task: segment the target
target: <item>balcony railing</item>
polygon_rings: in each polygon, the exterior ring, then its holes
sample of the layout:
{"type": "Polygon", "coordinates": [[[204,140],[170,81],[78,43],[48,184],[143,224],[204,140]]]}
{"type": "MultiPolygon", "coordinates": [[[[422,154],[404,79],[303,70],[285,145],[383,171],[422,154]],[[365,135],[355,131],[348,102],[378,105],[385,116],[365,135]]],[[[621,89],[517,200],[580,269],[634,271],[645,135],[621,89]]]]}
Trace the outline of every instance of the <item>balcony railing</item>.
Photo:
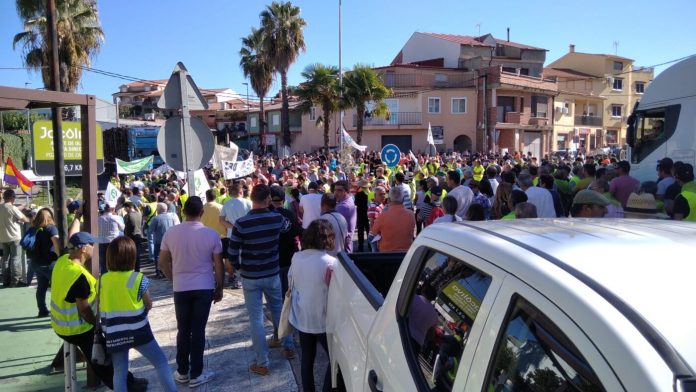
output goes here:
{"type": "Polygon", "coordinates": [[[603,125],[603,121],[602,117],[595,116],[581,115],[576,115],[575,118],[574,124],[576,125],[597,126],[601,126],[603,125]]]}
{"type": "Polygon", "coordinates": [[[469,74],[438,76],[426,74],[407,74],[388,73],[380,75],[386,87],[391,88],[433,87],[446,88],[453,88],[474,87],[475,79],[469,74]]]}
{"type": "MultiPolygon", "coordinates": [[[[380,126],[403,125],[422,125],[422,119],[421,112],[392,112],[388,118],[369,117],[364,119],[363,126],[380,126]]],[[[353,114],[353,127],[357,127],[357,114],[353,114]]]]}

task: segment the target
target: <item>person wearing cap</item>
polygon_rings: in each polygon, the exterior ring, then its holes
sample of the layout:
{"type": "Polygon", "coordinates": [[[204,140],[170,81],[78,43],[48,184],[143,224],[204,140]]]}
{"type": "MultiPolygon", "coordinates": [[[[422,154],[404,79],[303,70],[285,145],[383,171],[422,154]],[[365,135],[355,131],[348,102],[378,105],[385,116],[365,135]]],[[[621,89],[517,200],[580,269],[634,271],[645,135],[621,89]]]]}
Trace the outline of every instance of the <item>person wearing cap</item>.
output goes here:
{"type": "Polygon", "coordinates": [[[609,182],[600,178],[591,183],[589,189],[599,193],[607,199],[609,203],[606,207],[608,212],[603,216],[606,218],[624,218],[624,212],[623,208],[620,203],[613,197],[609,191],[609,182]]]}
{"type": "Polygon", "coordinates": [[[683,164],[676,170],[676,178],[679,184],[681,184],[681,193],[674,199],[673,212],[673,219],[677,220],[696,221],[696,184],[694,181],[693,166],[690,164],[683,164]]]}
{"type": "Polygon", "coordinates": [[[75,200],[75,201],[70,202],[67,206],[68,213],[66,217],[67,221],[67,225],[70,226],[75,218],[75,212],[79,209],[81,205],[79,201],[75,200]]]}
{"type": "Polygon", "coordinates": [[[600,218],[605,216],[607,212],[607,207],[610,203],[601,193],[588,189],[584,189],[577,192],[573,200],[570,212],[572,217],[587,218],[600,218]]]}
{"type": "MultiPolygon", "coordinates": [[[[64,340],[78,347],[87,360],[87,365],[108,388],[113,389],[113,377],[114,371],[112,365],[100,365],[92,363],[92,349],[94,338],[94,331],[97,288],[97,279],[83,266],[91,260],[94,249],[94,244],[98,242],[89,232],[77,232],[69,237],[69,253],[58,258],[53,268],[51,279],[51,325],[55,333],[64,340]]],[[[128,391],[143,391],[147,389],[147,379],[137,379],[129,372],[127,376],[128,391]]],[[[70,231],[76,231],[78,225],[73,224],[70,231]]],[[[79,218],[79,211],[76,218],[75,223],[79,218]]]]}
{"type": "Polygon", "coordinates": [[[20,222],[29,222],[29,220],[14,203],[15,199],[15,192],[11,189],[6,189],[3,194],[4,201],[0,206],[0,242],[2,245],[3,256],[2,261],[2,269],[3,283],[4,287],[10,287],[20,285],[21,267],[20,260],[21,248],[19,244],[21,237],[21,229],[20,222]]]}

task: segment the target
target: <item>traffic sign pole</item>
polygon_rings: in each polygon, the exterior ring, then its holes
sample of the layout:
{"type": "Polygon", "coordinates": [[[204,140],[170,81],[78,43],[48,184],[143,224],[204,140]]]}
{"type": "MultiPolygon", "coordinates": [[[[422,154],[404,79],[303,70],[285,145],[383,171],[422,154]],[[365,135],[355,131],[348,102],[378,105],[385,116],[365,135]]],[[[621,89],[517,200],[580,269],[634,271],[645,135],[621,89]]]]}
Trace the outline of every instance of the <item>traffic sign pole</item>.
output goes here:
{"type": "Polygon", "coordinates": [[[191,153],[190,145],[191,135],[190,115],[188,101],[187,99],[188,95],[186,79],[187,79],[187,72],[185,68],[178,72],[178,74],[181,93],[182,111],[182,130],[181,135],[182,143],[183,161],[187,179],[187,192],[189,197],[195,195],[194,169],[189,164],[189,160],[191,153]]]}

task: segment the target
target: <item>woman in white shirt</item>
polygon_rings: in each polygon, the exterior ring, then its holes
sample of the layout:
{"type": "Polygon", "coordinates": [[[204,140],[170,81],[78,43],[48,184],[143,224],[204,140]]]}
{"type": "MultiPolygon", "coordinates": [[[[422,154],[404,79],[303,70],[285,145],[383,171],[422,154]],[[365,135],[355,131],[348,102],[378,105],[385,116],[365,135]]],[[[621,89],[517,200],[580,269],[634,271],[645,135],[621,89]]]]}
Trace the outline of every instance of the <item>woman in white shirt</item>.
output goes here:
{"type": "MultiPolygon", "coordinates": [[[[313,371],[317,342],[319,342],[328,354],[326,330],[326,314],[329,284],[333,267],[337,260],[326,252],[333,249],[335,245],[335,236],[331,224],[323,219],[313,220],[303,234],[302,241],[302,251],[295,253],[288,274],[289,286],[292,293],[292,309],[289,316],[289,323],[299,331],[302,354],[301,365],[302,386],[304,391],[309,392],[315,391],[313,371]]],[[[324,390],[330,390],[331,385],[329,366],[326,372],[324,380],[324,390]]]]}

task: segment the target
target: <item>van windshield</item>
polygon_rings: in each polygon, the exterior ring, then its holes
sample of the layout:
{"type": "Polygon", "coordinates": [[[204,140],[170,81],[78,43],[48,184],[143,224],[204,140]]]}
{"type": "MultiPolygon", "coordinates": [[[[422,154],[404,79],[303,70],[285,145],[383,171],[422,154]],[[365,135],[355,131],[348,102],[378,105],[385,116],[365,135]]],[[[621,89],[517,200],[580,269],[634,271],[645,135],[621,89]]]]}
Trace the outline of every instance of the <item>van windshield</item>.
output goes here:
{"type": "Polygon", "coordinates": [[[636,113],[633,132],[634,136],[633,150],[631,156],[631,163],[639,163],[648,157],[654,151],[666,142],[674,133],[679,114],[679,105],[640,111],[636,113]]]}

